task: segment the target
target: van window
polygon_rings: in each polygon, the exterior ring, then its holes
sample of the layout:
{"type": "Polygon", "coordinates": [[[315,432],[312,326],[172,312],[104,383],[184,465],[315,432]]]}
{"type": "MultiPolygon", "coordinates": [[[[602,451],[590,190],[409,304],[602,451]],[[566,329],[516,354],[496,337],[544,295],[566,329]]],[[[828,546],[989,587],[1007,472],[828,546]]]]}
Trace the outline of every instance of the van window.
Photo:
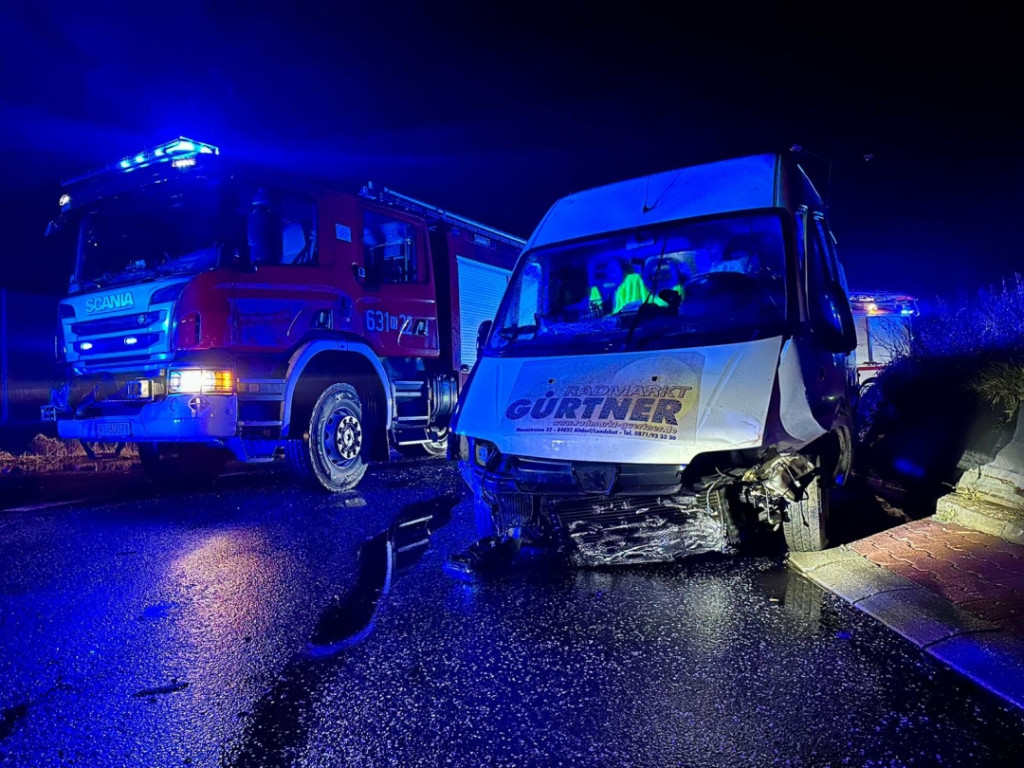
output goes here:
{"type": "Polygon", "coordinates": [[[836,253],[834,239],[824,220],[820,216],[806,221],[807,228],[806,239],[807,288],[811,314],[820,322],[829,323],[838,330],[854,328],[854,320],[847,301],[838,306],[828,299],[826,289],[839,287],[844,294],[848,292],[845,275],[836,253]]]}
{"type": "Polygon", "coordinates": [[[690,222],[681,222],[612,235],[602,235],[569,245],[548,247],[528,253],[518,264],[496,319],[488,349],[497,354],[582,354],[619,349],[684,347],[744,341],[780,333],[786,312],[786,253],[781,217],[771,212],[690,222]]]}

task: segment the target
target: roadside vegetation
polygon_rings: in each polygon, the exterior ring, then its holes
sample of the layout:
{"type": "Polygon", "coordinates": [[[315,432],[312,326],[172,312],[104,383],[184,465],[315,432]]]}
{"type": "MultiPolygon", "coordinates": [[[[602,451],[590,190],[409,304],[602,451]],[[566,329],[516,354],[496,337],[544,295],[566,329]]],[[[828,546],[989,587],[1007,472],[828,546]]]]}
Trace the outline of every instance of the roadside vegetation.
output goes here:
{"type": "Polygon", "coordinates": [[[124,445],[112,443],[92,443],[84,444],[79,441],[68,441],[38,433],[23,450],[6,450],[0,447],[0,476],[60,472],[90,472],[121,471],[139,462],[135,445],[124,445]]]}
{"type": "Polygon", "coordinates": [[[999,284],[979,291],[973,298],[959,302],[937,301],[930,311],[915,319],[912,332],[894,342],[894,360],[863,390],[858,407],[859,449],[855,467],[882,496],[899,505],[912,517],[933,513],[936,498],[950,491],[963,470],[988,462],[1012,437],[1017,410],[1024,401],[1024,280],[1019,273],[999,284]]]}

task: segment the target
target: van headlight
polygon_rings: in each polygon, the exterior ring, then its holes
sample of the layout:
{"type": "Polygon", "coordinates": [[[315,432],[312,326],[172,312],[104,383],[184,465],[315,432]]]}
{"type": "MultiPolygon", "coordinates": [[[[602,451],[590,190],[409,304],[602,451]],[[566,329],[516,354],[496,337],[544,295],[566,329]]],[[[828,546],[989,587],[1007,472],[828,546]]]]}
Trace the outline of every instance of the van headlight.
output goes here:
{"type": "Polygon", "coordinates": [[[233,371],[225,369],[186,368],[188,369],[169,369],[167,383],[168,394],[232,394],[234,390],[234,376],[233,371]]]}
{"type": "Polygon", "coordinates": [[[484,440],[475,439],[471,441],[471,445],[473,461],[476,466],[482,467],[486,467],[491,460],[498,454],[498,449],[494,444],[484,440]]]}

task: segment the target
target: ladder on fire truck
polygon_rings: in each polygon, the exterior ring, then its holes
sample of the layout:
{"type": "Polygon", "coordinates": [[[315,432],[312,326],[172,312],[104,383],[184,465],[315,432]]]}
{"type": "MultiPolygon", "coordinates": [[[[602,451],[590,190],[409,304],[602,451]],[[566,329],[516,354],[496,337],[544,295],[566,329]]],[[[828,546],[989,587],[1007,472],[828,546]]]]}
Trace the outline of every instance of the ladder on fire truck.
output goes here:
{"type": "Polygon", "coordinates": [[[494,240],[522,249],[526,241],[505,232],[468,218],[454,214],[444,209],[397,192],[387,187],[376,187],[371,180],[360,190],[360,196],[373,200],[421,217],[430,222],[443,222],[465,229],[471,233],[475,242],[484,246],[490,246],[494,240]]]}

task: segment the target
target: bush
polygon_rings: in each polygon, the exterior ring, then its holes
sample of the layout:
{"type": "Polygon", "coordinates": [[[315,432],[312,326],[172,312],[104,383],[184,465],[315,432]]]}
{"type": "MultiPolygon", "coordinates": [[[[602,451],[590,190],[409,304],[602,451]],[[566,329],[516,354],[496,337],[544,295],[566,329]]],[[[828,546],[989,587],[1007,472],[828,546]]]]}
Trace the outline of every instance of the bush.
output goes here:
{"type": "Polygon", "coordinates": [[[1008,361],[996,361],[989,364],[978,373],[972,384],[973,388],[984,399],[995,407],[1003,407],[1006,421],[1011,420],[1016,414],[1019,407],[1024,400],[1024,361],[1016,359],[1008,361]]]}
{"type": "Polygon", "coordinates": [[[914,337],[907,352],[910,357],[925,357],[955,355],[970,355],[988,352],[1016,353],[1024,351],[1024,278],[1016,272],[1011,278],[1003,280],[1001,284],[980,290],[974,299],[954,305],[944,300],[936,300],[933,309],[916,320],[914,330],[914,337]]]}
{"type": "Polygon", "coordinates": [[[877,478],[893,481],[919,497],[934,499],[946,492],[964,468],[961,461],[967,450],[983,455],[987,449],[997,445],[1001,421],[994,408],[1001,408],[1010,417],[1024,401],[1024,279],[1017,273],[1012,278],[978,292],[973,298],[957,303],[938,300],[929,311],[916,318],[910,343],[900,345],[892,362],[882,370],[859,407],[859,470],[877,478]]]}

